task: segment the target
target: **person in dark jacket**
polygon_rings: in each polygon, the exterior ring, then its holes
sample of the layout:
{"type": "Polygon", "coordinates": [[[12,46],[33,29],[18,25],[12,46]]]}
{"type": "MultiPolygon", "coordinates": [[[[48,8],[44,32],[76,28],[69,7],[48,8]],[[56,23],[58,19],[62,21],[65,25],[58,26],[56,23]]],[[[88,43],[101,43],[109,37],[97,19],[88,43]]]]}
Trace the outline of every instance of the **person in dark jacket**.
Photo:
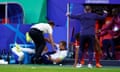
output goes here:
{"type": "MultiPolygon", "coordinates": [[[[79,57],[80,61],[78,62],[80,63],[84,52],[84,48],[87,41],[89,47],[88,48],[88,55],[89,59],[88,68],[92,68],[92,62],[93,56],[94,46],[95,42],[94,44],[95,38],[95,28],[96,20],[98,20],[105,19],[107,15],[107,11],[104,10],[104,14],[102,16],[95,13],[92,13],[92,8],[91,7],[87,5],[86,7],[85,5],[84,12],[85,13],[78,15],[73,15],[69,13],[67,13],[67,17],[68,16],[73,19],[77,19],[80,20],[80,28],[81,26],[80,30],[81,28],[80,33],[80,39],[81,37],[80,42],[79,57]]],[[[82,64],[80,64],[76,67],[82,67],[82,64]]]]}

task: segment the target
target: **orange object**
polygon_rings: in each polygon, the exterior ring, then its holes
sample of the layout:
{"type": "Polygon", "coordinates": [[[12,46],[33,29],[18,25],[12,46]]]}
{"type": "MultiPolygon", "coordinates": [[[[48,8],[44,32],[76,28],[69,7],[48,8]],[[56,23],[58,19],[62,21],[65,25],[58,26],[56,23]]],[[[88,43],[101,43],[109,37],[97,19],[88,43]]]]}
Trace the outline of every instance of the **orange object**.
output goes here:
{"type": "Polygon", "coordinates": [[[97,63],[96,66],[96,68],[101,68],[103,66],[101,64],[97,63]]]}
{"type": "Polygon", "coordinates": [[[81,63],[83,66],[85,63],[84,58],[82,58],[81,63]]]}

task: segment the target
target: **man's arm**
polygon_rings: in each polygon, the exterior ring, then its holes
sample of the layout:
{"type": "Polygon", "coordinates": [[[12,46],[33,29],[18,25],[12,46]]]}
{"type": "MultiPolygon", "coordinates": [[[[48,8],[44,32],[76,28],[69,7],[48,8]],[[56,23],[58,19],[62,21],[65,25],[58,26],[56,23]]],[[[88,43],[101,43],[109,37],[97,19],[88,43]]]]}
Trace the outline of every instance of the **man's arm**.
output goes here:
{"type": "Polygon", "coordinates": [[[49,34],[50,43],[51,43],[53,50],[55,50],[54,47],[55,45],[53,39],[52,34],[49,34]]]}
{"type": "Polygon", "coordinates": [[[111,29],[113,26],[113,21],[111,22],[106,22],[110,24],[106,24],[108,25],[101,29],[101,31],[102,31],[111,29]]]}
{"type": "Polygon", "coordinates": [[[108,14],[109,13],[105,10],[103,10],[104,14],[102,15],[96,15],[96,19],[101,20],[106,18],[108,14]]]}
{"type": "Polygon", "coordinates": [[[65,15],[68,16],[73,19],[80,19],[80,15],[81,16],[80,14],[76,15],[75,15],[68,13],[65,15]]]}
{"type": "Polygon", "coordinates": [[[49,43],[51,43],[49,38],[44,38],[46,42],[47,41],[49,43]]]}
{"type": "Polygon", "coordinates": [[[102,20],[106,18],[107,16],[107,14],[102,14],[104,15],[96,15],[96,19],[98,20],[102,20]]]}

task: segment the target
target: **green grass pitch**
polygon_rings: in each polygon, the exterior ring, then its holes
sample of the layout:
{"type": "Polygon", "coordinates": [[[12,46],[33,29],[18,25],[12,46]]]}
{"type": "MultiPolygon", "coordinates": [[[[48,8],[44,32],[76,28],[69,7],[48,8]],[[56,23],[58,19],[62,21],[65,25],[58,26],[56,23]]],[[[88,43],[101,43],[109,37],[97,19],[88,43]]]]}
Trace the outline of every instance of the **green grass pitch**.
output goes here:
{"type": "Polygon", "coordinates": [[[109,67],[97,68],[93,67],[92,69],[87,68],[87,66],[85,66],[81,68],[75,68],[71,66],[66,66],[52,65],[0,65],[0,72],[120,72],[120,67],[109,67]]]}

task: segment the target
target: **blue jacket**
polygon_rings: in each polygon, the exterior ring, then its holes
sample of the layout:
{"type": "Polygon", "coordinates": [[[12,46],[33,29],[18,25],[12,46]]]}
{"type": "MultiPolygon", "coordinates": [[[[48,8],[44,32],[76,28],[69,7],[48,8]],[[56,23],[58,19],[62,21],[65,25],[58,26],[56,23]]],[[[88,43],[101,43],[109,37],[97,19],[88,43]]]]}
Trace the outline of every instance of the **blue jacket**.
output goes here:
{"type": "Polygon", "coordinates": [[[80,20],[81,26],[80,24],[81,29],[80,27],[81,31],[80,29],[80,35],[95,35],[95,28],[96,20],[106,19],[104,18],[108,15],[106,14],[105,14],[101,16],[97,14],[93,13],[84,13],[80,15],[70,15],[70,18],[76,19],[80,20]]]}

